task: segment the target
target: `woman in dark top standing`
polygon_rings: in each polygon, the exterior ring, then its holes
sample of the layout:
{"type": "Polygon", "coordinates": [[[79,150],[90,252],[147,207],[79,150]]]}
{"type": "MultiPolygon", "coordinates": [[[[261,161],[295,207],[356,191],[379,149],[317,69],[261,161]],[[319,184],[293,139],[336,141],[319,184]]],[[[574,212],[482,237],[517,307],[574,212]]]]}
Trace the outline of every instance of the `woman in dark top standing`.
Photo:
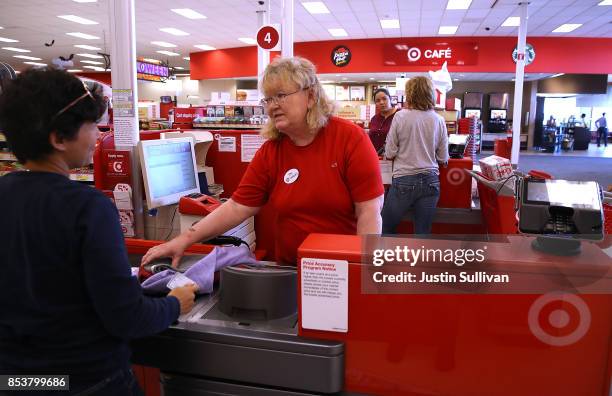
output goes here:
{"type": "Polygon", "coordinates": [[[390,94],[385,88],[380,88],[375,90],[373,96],[376,107],[376,114],[371,119],[369,127],[369,136],[378,154],[381,155],[384,151],[386,138],[388,133],[394,116],[398,109],[392,106],[390,94]]]}
{"type": "Polygon", "coordinates": [[[99,85],[91,89],[76,77],[60,70],[29,70],[20,74],[0,95],[0,129],[5,135],[10,149],[27,171],[16,172],[0,177],[0,271],[0,374],[21,376],[34,375],[69,375],[69,390],[61,394],[100,395],[142,395],[130,368],[129,339],[155,334],[165,329],[193,306],[194,285],[174,289],[165,299],[144,296],[136,278],[132,276],[116,207],[101,191],[68,179],[70,169],[88,164],[94,149],[98,132],[96,123],[106,107],[99,85]]]}

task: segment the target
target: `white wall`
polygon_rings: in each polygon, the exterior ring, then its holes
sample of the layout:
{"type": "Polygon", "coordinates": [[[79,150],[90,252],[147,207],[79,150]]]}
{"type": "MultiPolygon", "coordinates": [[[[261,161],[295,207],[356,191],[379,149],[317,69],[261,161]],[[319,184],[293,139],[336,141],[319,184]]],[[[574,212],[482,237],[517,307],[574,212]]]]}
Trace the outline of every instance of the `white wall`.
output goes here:
{"type": "Polygon", "coordinates": [[[164,83],[143,81],[138,81],[138,94],[139,100],[159,101],[160,96],[177,96],[178,104],[185,104],[200,105],[210,101],[211,96],[211,92],[229,92],[232,100],[235,100],[236,88],[236,80],[225,79],[219,80],[191,80],[187,77],[183,77],[175,80],[169,80],[164,83]]]}
{"type": "Polygon", "coordinates": [[[211,92],[229,92],[231,100],[235,100],[236,90],[236,80],[230,79],[220,79],[216,80],[199,80],[199,94],[201,103],[210,101],[211,97],[211,92]]]}

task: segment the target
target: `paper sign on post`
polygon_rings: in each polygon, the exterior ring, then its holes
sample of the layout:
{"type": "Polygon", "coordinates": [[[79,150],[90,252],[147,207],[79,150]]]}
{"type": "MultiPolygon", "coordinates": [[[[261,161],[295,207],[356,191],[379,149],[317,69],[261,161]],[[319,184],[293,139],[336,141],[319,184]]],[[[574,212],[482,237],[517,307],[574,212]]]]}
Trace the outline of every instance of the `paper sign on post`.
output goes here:
{"type": "Polygon", "coordinates": [[[308,329],[341,332],[348,332],[348,261],[342,260],[330,260],[314,258],[303,258],[301,262],[301,276],[300,280],[301,288],[301,319],[302,327],[308,329]]]}

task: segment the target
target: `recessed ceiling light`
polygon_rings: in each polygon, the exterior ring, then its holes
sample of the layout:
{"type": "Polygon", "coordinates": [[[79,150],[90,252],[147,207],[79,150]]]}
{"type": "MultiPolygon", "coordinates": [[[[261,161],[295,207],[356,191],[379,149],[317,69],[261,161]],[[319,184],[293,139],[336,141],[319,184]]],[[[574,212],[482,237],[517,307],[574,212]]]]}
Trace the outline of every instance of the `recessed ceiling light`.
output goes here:
{"type": "Polygon", "coordinates": [[[385,29],[398,29],[400,28],[400,24],[398,19],[381,19],[380,22],[382,28],[385,29]]]}
{"type": "Polygon", "coordinates": [[[2,47],[2,49],[11,51],[15,52],[26,53],[32,52],[29,50],[12,47],[2,47]]]}
{"type": "Polygon", "coordinates": [[[184,17],[191,19],[206,19],[207,17],[191,9],[187,8],[184,8],[180,9],[172,9],[170,10],[184,17]]]}
{"type": "Polygon", "coordinates": [[[328,30],[331,35],[335,37],[344,37],[348,36],[347,32],[344,29],[340,28],[330,28],[328,30]]]}
{"type": "Polygon", "coordinates": [[[520,26],[520,17],[508,17],[502,24],[501,26],[506,27],[516,27],[520,26]]]}
{"type": "Polygon", "coordinates": [[[84,18],[74,15],[59,15],[56,17],[60,18],[73,22],[85,25],[95,25],[100,23],[84,18]]]}
{"type": "Polygon", "coordinates": [[[160,61],[156,59],[148,58],[142,58],[142,61],[156,64],[160,64],[160,61]]]}
{"type": "Polygon", "coordinates": [[[41,58],[29,56],[21,55],[14,55],[13,57],[21,59],[32,60],[30,61],[42,60],[41,58]]]}
{"type": "Polygon", "coordinates": [[[184,60],[190,61],[190,57],[183,57],[184,60]]]}
{"type": "Polygon", "coordinates": [[[76,54],[76,55],[87,58],[94,59],[103,59],[103,57],[102,55],[98,55],[85,53],[78,53],[80,54],[76,54]]]}
{"type": "Polygon", "coordinates": [[[179,29],[173,28],[160,28],[159,30],[166,33],[177,36],[186,36],[190,34],[179,29]]]}
{"type": "Polygon", "coordinates": [[[375,80],[376,79],[372,77],[368,78],[371,80],[375,80]]]}
{"type": "Polygon", "coordinates": [[[449,0],[447,4],[446,10],[450,10],[467,9],[469,8],[472,1],[473,0],[449,0]]]}
{"type": "Polygon", "coordinates": [[[166,48],[174,48],[178,46],[176,45],[171,43],[160,41],[151,41],[151,44],[166,48]]]}
{"type": "Polygon", "coordinates": [[[458,26],[440,26],[438,34],[442,34],[449,35],[455,34],[458,28],[458,26]]]}
{"type": "Polygon", "coordinates": [[[554,33],[566,33],[575,30],[581,26],[583,25],[581,24],[564,24],[551,31],[554,33]]]}
{"type": "Polygon", "coordinates": [[[79,38],[90,40],[96,40],[100,38],[97,36],[87,34],[79,32],[72,32],[70,33],[65,33],[68,35],[79,38]]]}
{"type": "Polygon", "coordinates": [[[309,13],[314,14],[329,14],[330,12],[329,10],[323,2],[301,2],[302,5],[309,13]]]}
{"type": "Polygon", "coordinates": [[[25,61],[27,62],[23,62],[23,63],[36,66],[39,66],[44,67],[42,66],[47,66],[47,64],[43,63],[33,62],[25,61]]]}
{"type": "Polygon", "coordinates": [[[84,63],[96,65],[101,65],[105,63],[97,61],[84,60],[80,60],[81,63],[84,63]]]}
{"type": "Polygon", "coordinates": [[[83,68],[91,69],[97,71],[105,71],[105,69],[101,67],[93,66],[83,66],[83,68]]]}
{"type": "Polygon", "coordinates": [[[1,37],[0,38],[0,42],[4,42],[13,43],[19,42],[20,41],[12,39],[1,37]]]}
{"type": "Polygon", "coordinates": [[[194,45],[194,47],[207,51],[208,50],[214,50],[217,48],[208,45],[202,44],[198,44],[200,45],[194,45]]]}
{"type": "Polygon", "coordinates": [[[93,50],[100,51],[101,49],[101,48],[93,46],[87,45],[74,45],[74,47],[89,50],[93,50]]]}
{"type": "Polygon", "coordinates": [[[94,3],[98,1],[96,0],[73,0],[74,2],[81,3],[94,3]]]}
{"type": "Polygon", "coordinates": [[[4,28],[0,26],[0,29],[4,29],[4,28]]]}
{"type": "Polygon", "coordinates": [[[251,45],[256,44],[256,40],[252,38],[238,38],[238,40],[246,44],[247,44],[251,45]]]}
{"type": "Polygon", "coordinates": [[[190,74],[188,73],[181,73],[179,74],[175,74],[175,76],[179,76],[183,77],[186,76],[190,76],[190,74]]]}
{"type": "Polygon", "coordinates": [[[169,56],[177,56],[181,55],[178,53],[172,52],[170,51],[160,50],[155,52],[169,56]]]}
{"type": "Polygon", "coordinates": [[[184,70],[184,68],[179,66],[175,66],[174,68],[173,66],[173,69],[180,70],[184,70]]]}
{"type": "Polygon", "coordinates": [[[66,71],[73,73],[81,72],[84,70],[78,69],[69,69],[66,71]]]}
{"type": "Polygon", "coordinates": [[[598,6],[608,6],[612,5],[612,0],[604,0],[599,3],[598,2],[598,6]]]}

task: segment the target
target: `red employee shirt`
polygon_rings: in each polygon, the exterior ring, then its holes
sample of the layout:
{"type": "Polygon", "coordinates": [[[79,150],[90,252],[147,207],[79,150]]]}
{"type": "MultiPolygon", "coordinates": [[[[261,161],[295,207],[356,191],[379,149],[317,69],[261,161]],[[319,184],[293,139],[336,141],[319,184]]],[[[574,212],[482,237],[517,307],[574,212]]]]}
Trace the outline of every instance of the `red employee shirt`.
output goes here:
{"type": "Polygon", "coordinates": [[[309,233],[356,234],[356,221],[354,203],[371,200],[384,193],[377,156],[367,136],[362,129],[350,122],[336,117],[331,117],[327,125],[319,131],[313,142],[306,146],[297,146],[286,136],[265,142],[255,155],[232,198],[235,202],[252,207],[261,207],[269,201],[278,215],[275,226],[277,261],[295,265],[297,261],[297,249],[309,233]]]}
{"type": "Polygon", "coordinates": [[[375,114],[371,119],[369,127],[369,136],[372,143],[375,149],[375,151],[384,150],[385,145],[387,136],[390,129],[391,124],[394,117],[397,112],[397,109],[395,109],[394,113],[386,118],[379,113],[375,114]]]}

